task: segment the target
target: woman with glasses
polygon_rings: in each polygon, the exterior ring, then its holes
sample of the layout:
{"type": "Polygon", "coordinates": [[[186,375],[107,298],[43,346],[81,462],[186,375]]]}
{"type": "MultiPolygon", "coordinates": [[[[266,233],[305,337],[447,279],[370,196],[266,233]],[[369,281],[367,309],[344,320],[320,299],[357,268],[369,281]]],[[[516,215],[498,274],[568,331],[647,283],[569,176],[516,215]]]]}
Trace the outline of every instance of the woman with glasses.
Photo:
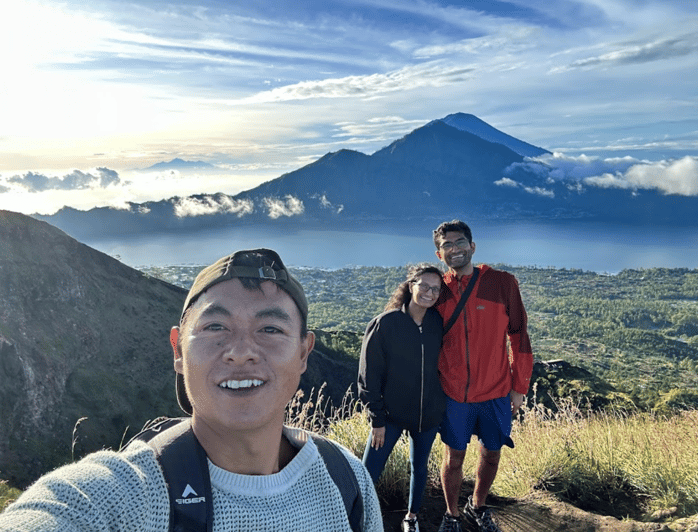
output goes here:
{"type": "Polygon", "coordinates": [[[383,313],[371,320],[363,338],[358,381],[359,397],[366,406],[372,426],[362,460],[375,484],[380,476],[388,458],[403,431],[409,434],[411,475],[408,513],[402,523],[403,532],[419,531],[417,517],[427,479],[427,465],[430,451],[445,410],[446,399],[441,387],[437,366],[443,333],[442,318],[433,307],[437,301],[442,287],[442,273],[437,267],[430,265],[419,265],[410,268],[406,280],[397,287],[383,313]]]}

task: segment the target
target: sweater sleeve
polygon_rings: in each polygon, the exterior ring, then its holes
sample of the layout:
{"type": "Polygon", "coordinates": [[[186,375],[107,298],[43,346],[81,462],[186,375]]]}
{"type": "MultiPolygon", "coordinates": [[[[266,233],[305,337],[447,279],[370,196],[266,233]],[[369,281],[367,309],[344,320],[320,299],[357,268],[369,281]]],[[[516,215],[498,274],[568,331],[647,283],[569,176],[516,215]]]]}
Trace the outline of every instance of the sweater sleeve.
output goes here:
{"type": "Polygon", "coordinates": [[[533,358],[530,340],[527,330],[527,316],[516,279],[512,275],[508,303],[508,311],[509,319],[508,332],[511,348],[511,363],[513,390],[524,395],[528,392],[533,366],[533,358]]]}
{"type": "Polygon", "coordinates": [[[359,399],[367,406],[372,427],[383,427],[386,423],[386,413],[383,392],[387,363],[383,342],[380,315],[371,321],[367,327],[362,343],[358,380],[359,399]]]}
{"type": "Polygon", "coordinates": [[[103,451],[89,455],[79,462],[60,468],[42,477],[26,491],[0,515],[0,530],[16,532],[41,531],[80,532],[116,532],[120,531],[167,532],[169,525],[169,501],[164,479],[153,452],[145,443],[122,453],[103,451]]]}

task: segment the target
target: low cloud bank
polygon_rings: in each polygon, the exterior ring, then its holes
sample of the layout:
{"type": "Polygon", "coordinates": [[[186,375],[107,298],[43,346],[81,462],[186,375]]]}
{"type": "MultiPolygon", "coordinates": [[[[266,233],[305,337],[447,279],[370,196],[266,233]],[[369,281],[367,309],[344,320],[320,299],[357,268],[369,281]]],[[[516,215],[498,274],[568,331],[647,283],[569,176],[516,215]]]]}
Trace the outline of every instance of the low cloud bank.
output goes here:
{"type": "Polygon", "coordinates": [[[604,159],[582,155],[577,157],[557,153],[527,160],[522,163],[516,163],[507,168],[504,177],[495,183],[500,186],[525,187],[529,193],[548,195],[553,191],[538,187],[527,187],[514,179],[518,169],[543,179],[549,184],[564,182],[568,187],[577,188],[583,187],[614,188],[633,190],[655,190],[668,195],[698,196],[698,158],[691,156],[676,159],[653,162],[640,160],[632,157],[610,158],[604,159]]]}
{"type": "MultiPolygon", "coordinates": [[[[234,214],[240,217],[251,214],[255,211],[255,202],[248,198],[237,200],[227,195],[217,194],[218,195],[192,196],[173,200],[174,214],[180,218],[219,214],[234,214]]],[[[268,197],[261,200],[261,207],[271,220],[284,216],[288,217],[302,214],[306,211],[303,201],[288,194],[283,198],[276,198],[268,197]]]]}
{"type": "Polygon", "coordinates": [[[236,200],[228,196],[222,195],[217,196],[189,197],[176,199],[173,205],[175,215],[180,218],[217,214],[236,214],[239,218],[254,211],[254,205],[252,201],[248,199],[236,200]]]}
{"type": "Polygon", "coordinates": [[[14,175],[5,180],[7,184],[22,188],[29,192],[40,192],[50,190],[82,190],[92,188],[105,188],[111,185],[116,185],[123,184],[117,172],[107,168],[96,168],[87,172],[83,172],[79,170],[75,170],[61,177],[57,176],[48,176],[43,174],[32,172],[28,172],[22,175],[14,175]]]}
{"type": "Polygon", "coordinates": [[[303,202],[299,199],[289,195],[287,195],[284,199],[274,198],[265,198],[262,200],[270,218],[276,219],[282,216],[286,216],[288,217],[301,214],[304,212],[305,208],[303,202]]]}

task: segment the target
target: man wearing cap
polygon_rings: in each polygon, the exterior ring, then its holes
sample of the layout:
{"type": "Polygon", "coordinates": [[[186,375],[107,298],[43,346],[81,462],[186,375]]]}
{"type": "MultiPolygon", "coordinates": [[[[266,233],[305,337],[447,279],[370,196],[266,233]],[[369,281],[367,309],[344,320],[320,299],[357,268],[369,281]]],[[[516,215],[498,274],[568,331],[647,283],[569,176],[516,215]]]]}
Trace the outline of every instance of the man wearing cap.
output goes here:
{"type": "MultiPolygon", "coordinates": [[[[191,415],[191,429],[206,454],[212,489],[213,508],[212,531],[286,530],[351,531],[343,499],[313,441],[305,431],[284,426],[285,406],[295,393],[314,343],[314,333],[307,331],[307,302],[301,285],[293,278],[274,251],[264,249],[236,252],[201,271],[186,298],[180,324],[171,331],[178,399],[183,410],[191,415]]],[[[0,530],[41,530],[168,531],[170,516],[170,503],[163,474],[151,445],[136,440],[122,452],[101,451],[44,476],[0,516],[0,530]]],[[[359,460],[342,448],[359,485],[364,507],[363,531],[382,531],[381,513],[371,479],[359,460]]]]}

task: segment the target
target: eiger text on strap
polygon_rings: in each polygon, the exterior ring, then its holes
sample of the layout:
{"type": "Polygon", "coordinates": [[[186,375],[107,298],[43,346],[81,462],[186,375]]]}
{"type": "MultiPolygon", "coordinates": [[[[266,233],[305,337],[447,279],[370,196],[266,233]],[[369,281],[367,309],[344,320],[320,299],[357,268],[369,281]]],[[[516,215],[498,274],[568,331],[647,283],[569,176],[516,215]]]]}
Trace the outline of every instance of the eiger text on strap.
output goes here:
{"type": "MultiPolygon", "coordinates": [[[[165,418],[154,421],[132,439],[145,441],[153,448],[164,473],[170,499],[170,532],[212,532],[213,518],[211,487],[207,458],[191,427],[190,418],[165,418]]],[[[341,493],[352,532],[363,532],[363,501],[356,477],[348,461],[340,449],[332,442],[316,434],[311,434],[330,475],[341,493]]]]}
{"type": "Polygon", "coordinates": [[[207,458],[204,450],[193,433],[190,418],[169,418],[156,420],[130,441],[141,440],[147,442],[155,451],[158,460],[163,470],[170,500],[170,532],[212,532],[213,518],[211,487],[207,458]]]}

